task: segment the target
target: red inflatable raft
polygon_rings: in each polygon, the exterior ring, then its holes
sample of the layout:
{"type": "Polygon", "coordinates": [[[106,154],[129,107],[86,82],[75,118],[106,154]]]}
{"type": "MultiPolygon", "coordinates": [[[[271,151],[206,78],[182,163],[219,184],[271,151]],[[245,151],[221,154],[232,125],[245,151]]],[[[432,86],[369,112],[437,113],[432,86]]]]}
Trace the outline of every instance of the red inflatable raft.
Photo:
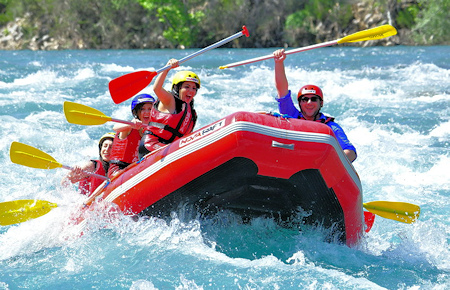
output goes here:
{"type": "Polygon", "coordinates": [[[131,165],[120,175],[112,180],[97,197],[97,202],[110,202],[116,204],[121,211],[128,215],[147,215],[161,217],[166,217],[181,204],[194,206],[201,214],[214,213],[218,211],[229,210],[247,218],[262,216],[269,216],[285,222],[301,212],[309,214],[301,221],[310,224],[318,224],[332,229],[340,241],[349,245],[356,245],[363,232],[363,216],[361,183],[355,170],[344,154],[331,129],[322,123],[273,116],[269,114],[238,112],[198,130],[148,155],[139,162],[131,165]]]}

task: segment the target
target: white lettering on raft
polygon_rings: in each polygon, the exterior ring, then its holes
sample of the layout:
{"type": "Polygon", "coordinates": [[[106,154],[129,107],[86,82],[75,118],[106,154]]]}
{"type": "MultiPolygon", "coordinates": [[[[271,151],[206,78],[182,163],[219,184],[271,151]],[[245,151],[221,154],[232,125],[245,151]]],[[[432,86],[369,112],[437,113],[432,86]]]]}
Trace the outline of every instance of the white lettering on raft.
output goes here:
{"type": "Polygon", "coordinates": [[[179,147],[182,147],[202,137],[210,134],[215,131],[224,126],[225,122],[225,120],[221,120],[199,131],[180,140],[179,145],[179,147]]]}

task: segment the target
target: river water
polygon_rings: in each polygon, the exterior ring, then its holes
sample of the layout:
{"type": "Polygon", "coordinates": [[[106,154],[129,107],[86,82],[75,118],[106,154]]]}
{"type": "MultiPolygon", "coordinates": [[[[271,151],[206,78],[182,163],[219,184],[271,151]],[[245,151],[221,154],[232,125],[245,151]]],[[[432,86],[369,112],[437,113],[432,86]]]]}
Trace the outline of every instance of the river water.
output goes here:
{"type": "MultiPolygon", "coordinates": [[[[100,126],[81,126],[67,123],[62,110],[63,101],[77,102],[93,107],[114,118],[131,119],[130,101],[115,105],[108,92],[108,81],[135,70],[155,70],[164,66],[169,58],[182,58],[196,50],[113,50],[83,51],[0,51],[0,161],[3,167],[0,173],[0,202],[21,199],[40,199],[57,203],[58,207],[42,217],[16,225],[0,227],[0,289],[219,289],[450,289],[450,151],[450,46],[418,47],[397,46],[365,48],[341,47],[322,48],[287,56],[286,67],[291,89],[296,92],[303,84],[314,83],[322,87],[325,99],[324,112],[335,117],[357,149],[358,157],[354,164],[362,181],[364,202],[379,200],[410,202],[419,205],[422,211],[419,220],[411,225],[377,217],[373,228],[356,248],[326,243],[320,229],[305,229],[300,232],[279,227],[271,219],[257,219],[245,224],[228,220],[214,223],[206,220],[188,220],[174,214],[169,220],[152,219],[135,222],[123,216],[108,224],[99,218],[90,221],[90,231],[79,238],[67,239],[68,216],[84,199],[72,188],[61,188],[60,181],[67,171],[63,169],[41,170],[14,164],[9,159],[9,146],[14,141],[29,144],[49,154],[64,165],[75,165],[97,155],[96,142],[103,133],[111,130],[113,124],[109,122],[100,126]]],[[[222,65],[272,53],[273,49],[219,49],[207,52],[183,64],[181,68],[196,71],[203,82],[196,99],[199,128],[236,111],[277,111],[272,60],[224,70],[217,69],[222,65]]],[[[150,86],[143,91],[153,94],[150,86]]]]}

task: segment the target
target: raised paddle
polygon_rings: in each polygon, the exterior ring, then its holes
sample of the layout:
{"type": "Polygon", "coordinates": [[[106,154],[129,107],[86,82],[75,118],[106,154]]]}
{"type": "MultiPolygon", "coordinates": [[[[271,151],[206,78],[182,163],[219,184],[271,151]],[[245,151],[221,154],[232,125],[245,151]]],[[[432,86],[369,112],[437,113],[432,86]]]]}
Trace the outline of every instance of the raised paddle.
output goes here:
{"type": "MultiPolygon", "coordinates": [[[[384,38],[398,34],[396,30],[393,26],[389,25],[383,25],[378,27],[358,32],[347,36],[340,39],[323,43],[300,48],[291,50],[284,52],[287,54],[292,54],[300,52],[333,45],[351,42],[357,42],[369,40],[375,40],[384,38]]],[[[230,68],[252,63],[269,59],[274,58],[273,54],[269,55],[251,59],[233,63],[218,67],[222,69],[230,68]]]]}
{"type": "Polygon", "coordinates": [[[420,207],[416,205],[409,203],[401,202],[379,201],[371,201],[363,204],[364,208],[370,212],[385,218],[405,223],[411,223],[415,222],[418,218],[420,214],[420,207]]]}
{"type": "Polygon", "coordinates": [[[0,225],[3,226],[20,223],[42,216],[46,214],[52,209],[57,207],[57,204],[46,201],[40,200],[15,200],[17,201],[0,202],[0,225]]]}
{"type": "MultiPolygon", "coordinates": [[[[156,75],[166,70],[170,69],[171,65],[167,65],[155,71],[139,71],[124,75],[113,80],[109,82],[109,90],[112,98],[115,103],[118,104],[132,97],[138,93],[148,85],[156,75]]],[[[205,52],[220,46],[229,42],[244,35],[249,38],[249,34],[247,29],[244,25],[242,28],[243,30],[237,33],[198,51],[179,60],[180,64],[205,52]]]]}
{"type": "MultiPolygon", "coordinates": [[[[44,169],[50,169],[61,168],[72,170],[73,168],[69,166],[60,163],[56,161],[53,157],[46,153],[34,147],[18,142],[12,142],[10,149],[10,158],[12,162],[18,164],[33,168],[44,169]]],[[[85,172],[88,174],[96,177],[103,180],[109,179],[105,176],[89,172],[85,172]]]]}
{"type": "Polygon", "coordinates": [[[73,124],[84,125],[101,125],[109,121],[127,124],[130,125],[134,125],[134,123],[127,121],[115,119],[106,115],[100,111],[91,107],[73,102],[65,101],[63,107],[64,113],[68,122],[73,124]]]}

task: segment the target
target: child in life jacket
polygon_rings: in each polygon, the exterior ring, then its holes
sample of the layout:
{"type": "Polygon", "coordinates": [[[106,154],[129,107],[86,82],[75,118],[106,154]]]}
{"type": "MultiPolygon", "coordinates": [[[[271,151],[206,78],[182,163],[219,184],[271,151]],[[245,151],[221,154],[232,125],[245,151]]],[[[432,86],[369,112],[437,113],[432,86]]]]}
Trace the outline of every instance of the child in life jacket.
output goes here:
{"type": "Polygon", "coordinates": [[[69,182],[73,184],[74,183],[79,182],[79,187],[80,193],[84,194],[88,196],[92,194],[99,185],[105,181],[94,176],[89,174],[89,172],[104,176],[107,176],[108,171],[109,167],[110,156],[115,133],[105,133],[100,139],[98,144],[99,150],[99,160],[91,160],[83,165],[79,166],[74,166],[72,170],[64,177],[62,181],[62,185],[67,185],[69,182]]]}
{"type": "MultiPolygon", "coordinates": [[[[168,73],[170,69],[159,74],[155,81],[153,89],[158,98],[151,111],[151,121],[150,121],[139,146],[139,158],[176,140],[187,134],[192,132],[196,122],[197,116],[193,106],[195,96],[200,86],[200,80],[196,73],[189,71],[180,71],[175,74],[173,78],[171,92],[164,89],[163,85],[168,73]]],[[[178,61],[172,58],[167,64],[174,68],[178,66],[178,61]]]]}
{"type": "Polygon", "coordinates": [[[334,118],[327,116],[320,112],[323,105],[323,94],[321,89],[315,85],[305,85],[301,87],[297,95],[297,99],[300,110],[297,109],[294,104],[291,97],[291,92],[288,88],[288,82],[285,71],[284,62],[286,58],[285,49],[280,49],[273,52],[275,63],[275,81],[277,92],[277,98],[279,110],[281,114],[285,114],[295,118],[324,123],[332,129],[340,145],[348,159],[352,162],[356,159],[357,156],[355,147],[352,144],[348,139],[343,129],[338,124],[334,122],[334,118]]]}
{"type": "Polygon", "coordinates": [[[131,111],[134,117],[132,121],[135,125],[117,124],[112,128],[117,132],[113,145],[113,149],[111,153],[110,167],[108,177],[111,178],[129,165],[139,160],[138,153],[138,147],[141,139],[144,133],[145,128],[150,120],[150,113],[155,102],[155,98],[148,94],[140,94],[133,98],[131,105],[131,111]]]}

